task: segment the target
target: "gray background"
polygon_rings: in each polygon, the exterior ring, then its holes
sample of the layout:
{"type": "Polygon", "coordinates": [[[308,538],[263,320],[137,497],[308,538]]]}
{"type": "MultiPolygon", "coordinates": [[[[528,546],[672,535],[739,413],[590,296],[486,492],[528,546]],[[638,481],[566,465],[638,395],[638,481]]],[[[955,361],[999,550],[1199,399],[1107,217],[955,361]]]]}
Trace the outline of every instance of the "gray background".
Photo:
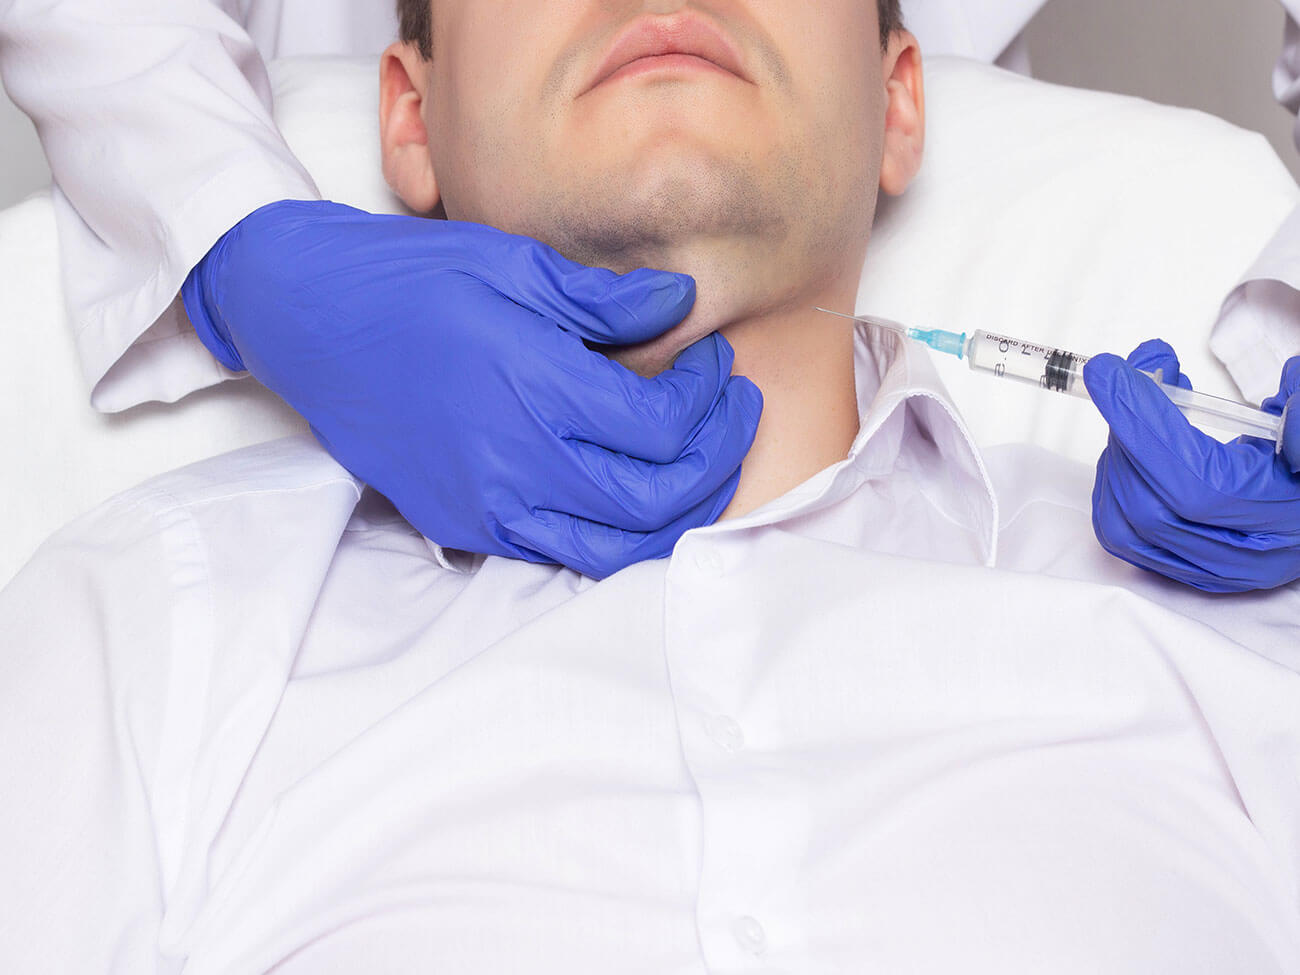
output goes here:
{"type": "Polygon", "coordinates": [[[1300,159],[1292,140],[1293,117],[1273,100],[1272,71],[1282,47],[1285,14],[1277,0],[1052,0],[1029,27],[1028,38],[1035,76],[1060,83],[1138,95],[1159,102],[1201,109],[1266,135],[1294,174],[1300,179],[1300,159]]]}
{"type": "MultiPolygon", "coordinates": [[[[1028,29],[1035,75],[1050,81],[1133,94],[1170,104],[1199,108],[1267,135],[1295,175],[1300,178],[1300,156],[1292,146],[1291,116],[1272,100],[1271,69],[1281,48],[1284,14],[1276,0],[1052,0],[1028,29]]],[[[0,96],[0,207],[6,206],[48,182],[48,172],[31,123],[4,96],[0,96]]]]}

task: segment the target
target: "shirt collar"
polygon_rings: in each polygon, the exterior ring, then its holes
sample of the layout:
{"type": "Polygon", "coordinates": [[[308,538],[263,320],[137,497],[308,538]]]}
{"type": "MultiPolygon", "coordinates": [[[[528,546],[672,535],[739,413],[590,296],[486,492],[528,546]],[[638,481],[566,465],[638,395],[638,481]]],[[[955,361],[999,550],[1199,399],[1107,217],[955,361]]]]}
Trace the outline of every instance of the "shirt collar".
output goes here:
{"type": "MultiPolygon", "coordinates": [[[[843,500],[869,480],[890,475],[903,457],[918,450],[920,443],[932,445],[942,462],[932,498],[951,519],[978,535],[986,565],[996,564],[999,517],[997,500],[990,477],[974,439],[938,375],[926,349],[892,331],[858,323],[855,338],[855,377],[860,418],[860,430],[846,459],[826,469],[780,497],[742,517],[699,529],[695,533],[724,533],[775,524],[812,513],[843,500]]],[[[426,539],[426,543],[439,565],[459,573],[474,572],[482,562],[482,557],[444,548],[426,539]]]]}
{"type": "Polygon", "coordinates": [[[943,384],[926,349],[893,331],[858,323],[855,338],[855,375],[860,421],[859,432],[846,459],[827,468],[794,489],[745,516],[696,531],[723,532],[774,524],[811,513],[842,501],[869,480],[888,476],[904,457],[917,454],[924,444],[943,461],[931,497],[949,517],[978,536],[986,566],[996,564],[999,511],[994,487],[974,438],[943,384]]]}

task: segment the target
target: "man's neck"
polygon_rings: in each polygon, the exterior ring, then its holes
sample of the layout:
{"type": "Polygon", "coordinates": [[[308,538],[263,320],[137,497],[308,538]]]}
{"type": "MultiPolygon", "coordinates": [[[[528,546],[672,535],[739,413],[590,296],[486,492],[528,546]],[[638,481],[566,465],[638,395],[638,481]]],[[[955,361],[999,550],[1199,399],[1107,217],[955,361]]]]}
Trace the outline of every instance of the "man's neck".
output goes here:
{"type": "MultiPolygon", "coordinates": [[[[848,455],[860,427],[854,365],[855,330],[849,321],[817,311],[816,306],[847,311],[854,306],[860,261],[834,285],[805,294],[772,312],[737,319],[728,317],[728,294],[723,288],[702,291],[691,314],[679,327],[686,335],[702,333],[692,328],[693,320],[713,323],[736,351],[732,374],[752,380],[763,393],[764,407],[756,439],[744,462],[739,487],[721,519],[740,517],[779,497],[848,455]]],[[[656,375],[668,367],[681,349],[682,334],[672,331],[646,344],[613,351],[615,360],[644,376],[656,375]]]]}
{"type": "MultiPolygon", "coordinates": [[[[809,307],[749,320],[721,329],[736,351],[734,374],[748,377],[764,395],[764,410],[754,444],[744,463],[738,490],[721,519],[740,517],[783,495],[827,467],[846,458],[860,429],[854,366],[854,329],[849,322],[815,311],[810,302],[809,307]]],[[[830,309],[851,308],[853,295],[828,298],[830,309]]]]}

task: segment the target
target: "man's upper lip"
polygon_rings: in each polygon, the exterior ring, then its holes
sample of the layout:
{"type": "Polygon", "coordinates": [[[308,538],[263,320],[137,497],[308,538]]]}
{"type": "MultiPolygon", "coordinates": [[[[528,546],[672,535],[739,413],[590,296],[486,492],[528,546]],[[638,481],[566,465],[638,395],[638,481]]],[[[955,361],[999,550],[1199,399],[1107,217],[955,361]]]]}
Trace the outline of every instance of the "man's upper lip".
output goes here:
{"type": "Polygon", "coordinates": [[[670,17],[656,16],[642,16],[632,23],[617,37],[583,93],[593,89],[624,66],[642,58],[675,54],[693,55],[707,60],[747,81],[739,53],[721,30],[707,19],[688,13],[670,17]]]}

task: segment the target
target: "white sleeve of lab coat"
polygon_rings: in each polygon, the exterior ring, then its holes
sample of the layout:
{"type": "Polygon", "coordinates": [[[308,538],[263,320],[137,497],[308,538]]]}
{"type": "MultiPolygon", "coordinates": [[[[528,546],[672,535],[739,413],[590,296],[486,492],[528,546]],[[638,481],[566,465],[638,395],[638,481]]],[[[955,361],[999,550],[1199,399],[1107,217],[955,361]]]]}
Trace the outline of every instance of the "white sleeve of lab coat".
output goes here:
{"type": "MultiPolygon", "coordinates": [[[[1211,336],[1211,350],[1223,363],[1246,398],[1257,403],[1277,393],[1282,366],[1290,358],[1300,354],[1300,208],[1295,209],[1226,301],[1211,336]]],[[[1274,90],[1279,102],[1291,112],[1300,115],[1300,0],[1282,0],[1287,12],[1283,51],[1274,71],[1274,90]]],[[[1295,142],[1300,149],[1300,117],[1295,127],[1295,142]]]]}
{"type": "MultiPolygon", "coordinates": [[[[955,55],[991,63],[998,62],[1016,42],[1035,15],[1045,4],[1047,0],[903,0],[901,10],[905,26],[917,37],[925,55],[955,55]]],[[[1025,54],[1022,49],[1015,53],[1014,63],[1022,60],[1025,54]]],[[[1022,64],[1012,63],[1011,68],[1021,68],[1022,64]]]]}
{"type": "Polygon", "coordinates": [[[259,206],[281,199],[317,199],[318,191],[277,130],[271,115],[271,90],[264,63],[241,23],[243,0],[0,0],[0,74],[13,100],[33,118],[55,179],[54,197],[68,318],[94,407],[111,413],[151,400],[168,402],[231,377],[207,352],[188,325],[177,295],[187,274],[226,231],[259,206]]]}

